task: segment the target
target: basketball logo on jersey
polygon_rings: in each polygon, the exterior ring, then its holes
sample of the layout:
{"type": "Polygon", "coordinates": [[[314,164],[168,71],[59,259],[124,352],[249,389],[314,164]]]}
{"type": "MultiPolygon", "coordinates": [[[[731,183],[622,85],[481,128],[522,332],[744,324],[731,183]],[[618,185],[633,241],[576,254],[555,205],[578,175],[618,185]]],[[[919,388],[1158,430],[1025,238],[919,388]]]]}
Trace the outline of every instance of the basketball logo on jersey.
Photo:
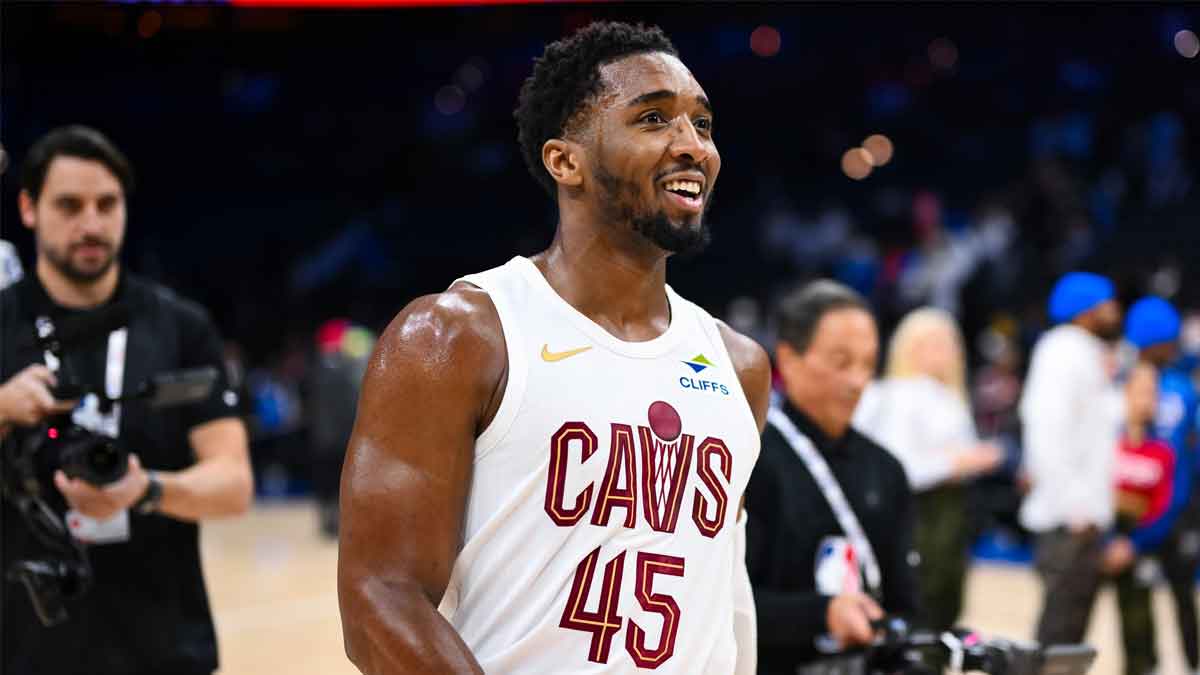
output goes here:
{"type": "Polygon", "coordinates": [[[683,483],[687,476],[694,440],[692,435],[681,434],[682,422],[678,412],[666,402],[656,400],[648,410],[649,427],[643,426],[639,427],[643,465],[643,499],[646,518],[652,529],[664,532],[673,532],[677,521],[679,508],[683,493],[683,483]]]}
{"type": "Polygon", "coordinates": [[[644,522],[654,531],[670,533],[675,531],[683,501],[687,479],[693,467],[701,484],[693,493],[692,517],[700,533],[709,538],[715,537],[724,526],[729,500],[726,487],[732,478],[732,454],[724,440],[709,436],[697,444],[695,435],[683,433],[683,422],[677,410],[666,401],[655,401],[648,407],[646,424],[633,425],[610,421],[609,455],[603,480],[590,482],[571,501],[566,494],[567,475],[575,456],[579,457],[578,465],[586,464],[600,447],[600,440],[588,424],[578,421],[565,422],[551,438],[544,511],[557,526],[568,527],[577,525],[591,509],[590,524],[607,528],[614,511],[623,510],[623,527],[635,528],[639,501],[644,522]],[[639,459],[641,480],[637,480],[639,459]]]}

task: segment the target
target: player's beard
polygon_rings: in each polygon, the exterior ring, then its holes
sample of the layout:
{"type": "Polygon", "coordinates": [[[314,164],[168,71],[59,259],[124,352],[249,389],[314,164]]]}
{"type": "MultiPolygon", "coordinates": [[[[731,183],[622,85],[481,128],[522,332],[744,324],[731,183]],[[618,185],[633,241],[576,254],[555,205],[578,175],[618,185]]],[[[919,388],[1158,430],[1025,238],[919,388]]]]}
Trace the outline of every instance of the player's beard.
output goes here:
{"type": "Polygon", "coordinates": [[[619,223],[629,222],[632,229],[663,250],[683,256],[695,255],[704,250],[711,240],[711,232],[704,218],[711,203],[712,193],[707,194],[703,212],[691,223],[674,223],[663,209],[639,212],[635,207],[639,192],[636,184],[619,178],[605,169],[602,165],[597,164],[595,173],[598,182],[604,193],[601,197],[601,204],[607,220],[619,223]]]}

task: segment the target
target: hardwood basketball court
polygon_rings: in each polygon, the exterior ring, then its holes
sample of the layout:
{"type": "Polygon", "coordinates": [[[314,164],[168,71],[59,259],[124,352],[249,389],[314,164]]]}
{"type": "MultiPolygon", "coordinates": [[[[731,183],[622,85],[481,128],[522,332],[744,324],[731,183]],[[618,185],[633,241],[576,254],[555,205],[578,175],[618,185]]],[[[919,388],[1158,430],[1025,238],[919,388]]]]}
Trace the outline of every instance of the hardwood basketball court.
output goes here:
{"type": "MultiPolygon", "coordinates": [[[[358,672],[344,657],[336,595],[337,545],[317,536],[315,509],[309,501],[258,505],[244,518],[203,525],[202,548],[206,577],[217,626],[223,675],[353,675],[358,672]]],[[[994,636],[1029,638],[1039,607],[1039,584],[1028,567],[977,564],[970,574],[964,623],[994,636]]],[[[1106,590],[1099,600],[1089,633],[1089,641],[1101,649],[1094,675],[1118,675],[1121,671],[1120,646],[1115,599],[1111,590],[1106,590]]],[[[1154,597],[1161,659],[1159,675],[1185,675],[1186,669],[1182,656],[1169,595],[1161,588],[1154,597]]]]}

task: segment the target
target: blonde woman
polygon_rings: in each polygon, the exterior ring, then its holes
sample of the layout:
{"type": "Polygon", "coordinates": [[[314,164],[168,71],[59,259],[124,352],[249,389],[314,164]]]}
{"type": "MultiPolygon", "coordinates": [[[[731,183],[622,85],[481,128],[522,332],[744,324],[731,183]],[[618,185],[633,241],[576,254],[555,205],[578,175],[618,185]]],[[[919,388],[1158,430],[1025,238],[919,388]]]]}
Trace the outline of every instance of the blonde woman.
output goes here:
{"type": "Polygon", "coordinates": [[[929,627],[943,629],[952,626],[961,610],[969,541],[963,482],[998,468],[1004,456],[1000,447],[979,441],[968,405],[963,342],[954,317],[941,309],[921,308],[906,315],[890,340],[884,378],[867,389],[855,413],[854,426],[894,454],[903,463],[911,489],[916,493],[917,515],[914,543],[921,560],[918,566],[922,619],[929,627]]]}

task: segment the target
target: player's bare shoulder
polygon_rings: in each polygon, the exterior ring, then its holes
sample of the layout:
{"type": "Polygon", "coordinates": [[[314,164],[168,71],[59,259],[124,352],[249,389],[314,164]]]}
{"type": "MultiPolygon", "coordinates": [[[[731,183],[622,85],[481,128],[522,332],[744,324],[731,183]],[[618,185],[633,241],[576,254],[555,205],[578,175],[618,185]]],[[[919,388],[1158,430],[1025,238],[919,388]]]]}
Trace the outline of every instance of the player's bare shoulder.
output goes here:
{"type": "Polygon", "coordinates": [[[734,330],[721,320],[716,320],[718,328],[760,430],[765,426],[766,414],[769,405],[771,385],[771,367],[770,360],[764,348],[753,339],[734,330]]]}
{"type": "Polygon", "coordinates": [[[364,385],[364,395],[369,395],[373,380],[379,389],[392,390],[398,386],[419,388],[433,394],[448,388],[455,392],[453,405],[477,404],[482,430],[498,406],[506,378],[507,366],[506,346],[499,316],[488,294],[480,288],[460,281],[445,292],[418,297],[398,313],[381,336],[368,368],[364,385]]]}

